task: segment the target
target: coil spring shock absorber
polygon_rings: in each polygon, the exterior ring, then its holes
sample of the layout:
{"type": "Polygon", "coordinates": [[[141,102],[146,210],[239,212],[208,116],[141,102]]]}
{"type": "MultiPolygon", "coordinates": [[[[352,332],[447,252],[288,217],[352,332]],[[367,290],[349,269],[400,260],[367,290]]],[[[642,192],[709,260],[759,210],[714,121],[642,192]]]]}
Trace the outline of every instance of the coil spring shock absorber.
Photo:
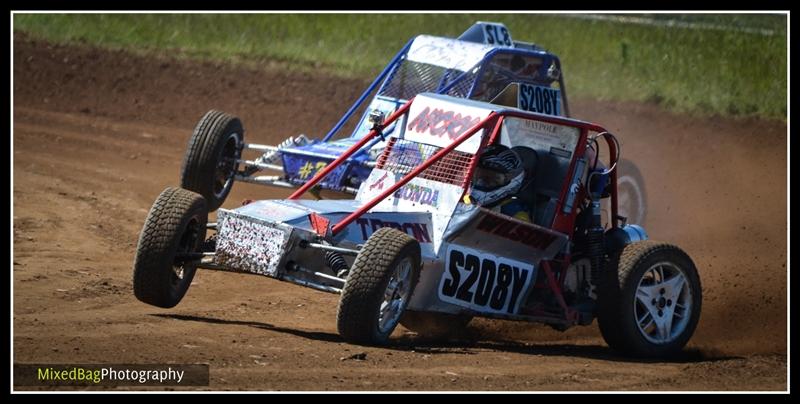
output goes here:
{"type": "Polygon", "coordinates": [[[326,263],[339,278],[346,278],[349,272],[349,267],[342,255],[336,252],[332,251],[326,251],[325,256],[326,263]]]}
{"type": "Polygon", "coordinates": [[[597,286],[603,275],[605,264],[604,230],[601,221],[601,207],[599,195],[593,194],[591,204],[592,214],[591,223],[587,233],[587,240],[586,252],[591,262],[591,281],[593,285],[597,286]]]}

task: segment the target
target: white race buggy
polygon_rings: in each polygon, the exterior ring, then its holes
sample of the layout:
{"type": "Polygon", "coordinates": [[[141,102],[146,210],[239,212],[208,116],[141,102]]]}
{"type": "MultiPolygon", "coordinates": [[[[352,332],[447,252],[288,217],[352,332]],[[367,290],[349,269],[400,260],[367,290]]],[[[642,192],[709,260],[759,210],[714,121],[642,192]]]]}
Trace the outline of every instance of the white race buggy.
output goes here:
{"type": "MultiPolygon", "coordinates": [[[[563,330],[574,325],[590,325],[596,316],[605,341],[614,349],[634,356],[665,357],[680,351],[696,329],[701,307],[701,282],[691,258],[676,246],[649,241],[641,226],[625,224],[617,213],[616,168],[620,153],[615,137],[596,124],[438,94],[422,93],[381,122],[285,200],[260,200],[232,210],[219,209],[215,223],[208,223],[208,206],[203,196],[181,188],[167,188],[154,203],[141,233],[133,274],[135,295],[142,301],[160,307],[174,307],[183,298],[197,268],[249,272],[341,295],[337,320],[339,334],[348,342],[384,345],[398,323],[425,334],[424,324],[436,323],[454,331],[476,316],[546,323],[563,330]],[[531,220],[520,220],[477,203],[473,195],[476,164],[486,148],[498,144],[517,151],[526,161],[525,185],[511,199],[525,206],[531,220]],[[353,200],[306,200],[301,197],[391,125],[395,131],[353,200]],[[613,219],[608,229],[602,227],[600,202],[608,197],[613,219]],[[598,163],[600,138],[608,144],[608,170],[598,163]],[[206,240],[207,229],[217,233],[206,240]]],[[[221,113],[207,123],[216,128],[239,128],[239,120],[221,113]]]]}

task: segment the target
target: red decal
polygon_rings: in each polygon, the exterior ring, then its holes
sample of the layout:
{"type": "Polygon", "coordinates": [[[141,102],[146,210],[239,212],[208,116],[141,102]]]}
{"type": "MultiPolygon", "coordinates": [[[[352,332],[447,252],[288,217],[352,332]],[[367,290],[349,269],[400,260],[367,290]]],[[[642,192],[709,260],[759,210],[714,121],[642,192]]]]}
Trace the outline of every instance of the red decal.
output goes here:
{"type": "Polygon", "coordinates": [[[481,220],[477,226],[478,230],[494,234],[504,238],[518,242],[540,250],[545,250],[552,242],[556,240],[556,236],[542,231],[535,227],[511,221],[495,215],[486,214],[481,220]]]}
{"type": "Polygon", "coordinates": [[[480,117],[474,118],[468,115],[464,116],[453,111],[445,111],[441,109],[435,109],[431,111],[430,107],[427,107],[408,123],[407,129],[421,133],[429,132],[433,136],[441,137],[446,133],[451,140],[455,140],[468,129],[480,122],[480,117]]]}
{"type": "Polygon", "coordinates": [[[378,190],[382,190],[384,185],[384,181],[387,177],[389,173],[384,173],[384,175],[377,181],[373,184],[369,186],[369,189],[372,190],[375,188],[378,188],[378,190]]]}
{"type": "Polygon", "coordinates": [[[319,235],[324,237],[327,233],[329,224],[330,224],[330,220],[321,215],[314,213],[309,214],[309,219],[312,227],[315,231],[319,235]]]}
{"type": "Polygon", "coordinates": [[[360,218],[355,221],[360,227],[363,240],[367,240],[372,233],[383,227],[390,227],[404,232],[412,236],[418,241],[422,243],[430,243],[432,240],[426,223],[403,223],[379,220],[380,219],[368,219],[360,218]]]}

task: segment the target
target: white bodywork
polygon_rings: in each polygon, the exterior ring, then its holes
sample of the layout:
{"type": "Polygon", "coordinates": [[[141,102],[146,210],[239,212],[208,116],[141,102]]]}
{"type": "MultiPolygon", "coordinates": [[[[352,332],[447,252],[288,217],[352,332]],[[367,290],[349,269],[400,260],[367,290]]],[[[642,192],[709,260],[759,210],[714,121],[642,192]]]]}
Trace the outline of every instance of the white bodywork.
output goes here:
{"type": "MultiPolygon", "coordinates": [[[[423,269],[408,308],[412,310],[465,313],[506,318],[525,318],[521,309],[536,280],[539,261],[551,258],[564,248],[567,236],[534,224],[520,221],[462,201],[464,187],[414,176],[406,185],[389,195],[335,236],[326,238],[331,246],[356,250],[380,227],[392,227],[408,234],[420,242],[423,264],[423,269]]],[[[318,215],[329,221],[328,229],[364,204],[380,195],[401,179],[404,175],[376,167],[362,184],[354,200],[271,200],[259,201],[237,209],[219,211],[216,262],[221,265],[332,291],[339,291],[345,281],[323,273],[326,267],[323,252],[303,246],[319,242],[320,237],[309,216],[318,215]]],[[[500,107],[494,105],[433,94],[422,94],[417,97],[398,135],[403,140],[425,147],[444,147],[500,107]]],[[[523,136],[551,135],[548,145],[575,148],[574,144],[562,144],[572,133],[560,133],[570,128],[550,124],[540,127],[512,121],[510,128],[502,134],[508,140],[517,131],[526,132],[523,136]]],[[[484,134],[482,130],[455,150],[470,155],[477,152],[484,134]]],[[[419,152],[423,162],[431,157],[428,153],[419,152]]]]}
{"type": "Polygon", "coordinates": [[[410,48],[407,55],[408,60],[416,62],[431,64],[449,69],[456,69],[461,71],[465,71],[473,67],[482,60],[485,55],[494,48],[494,46],[462,41],[454,39],[424,35],[419,35],[415,39],[410,48]]]}

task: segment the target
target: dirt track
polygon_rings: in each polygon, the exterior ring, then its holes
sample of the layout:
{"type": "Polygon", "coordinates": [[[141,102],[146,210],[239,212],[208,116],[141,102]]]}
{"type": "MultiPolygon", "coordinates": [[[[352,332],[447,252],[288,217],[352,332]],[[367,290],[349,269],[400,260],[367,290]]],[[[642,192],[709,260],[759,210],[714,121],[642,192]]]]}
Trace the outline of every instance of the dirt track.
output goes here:
{"type": "MultiPolygon", "coordinates": [[[[336,296],[256,276],[200,271],[184,301],[173,310],[160,310],[135,300],[130,281],[135,244],[151,202],[165,186],[177,184],[182,155],[193,126],[205,111],[215,107],[241,116],[249,141],[272,144],[298,132],[320,137],[368,83],[292,73],[272,65],[249,69],[47,44],[18,38],[14,43],[13,202],[14,361],[20,363],[210,363],[212,389],[307,390],[777,390],[786,389],[786,128],[783,123],[694,118],[668,114],[651,105],[575,101],[573,115],[603,124],[622,138],[624,155],[638,162],[648,182],[650,203],[649,236],[682,245],[697,262],[704,288],[704,305],[700,325],[684,356],[673,362],[631,362],[615,356],[605,346],[595,325],[559,333],[545,326],[475,320],[466,339],[445,344],[426,343],[399,329],[394,348],[361,347],[342,342],[335,331],[336,296]],[[358,353],[367,353],[364,361],[343,359],[358,353]]],[[[234,206],[244,198],[282,198],[288,193],[238,183],[225,206],[234,206]]]]}

